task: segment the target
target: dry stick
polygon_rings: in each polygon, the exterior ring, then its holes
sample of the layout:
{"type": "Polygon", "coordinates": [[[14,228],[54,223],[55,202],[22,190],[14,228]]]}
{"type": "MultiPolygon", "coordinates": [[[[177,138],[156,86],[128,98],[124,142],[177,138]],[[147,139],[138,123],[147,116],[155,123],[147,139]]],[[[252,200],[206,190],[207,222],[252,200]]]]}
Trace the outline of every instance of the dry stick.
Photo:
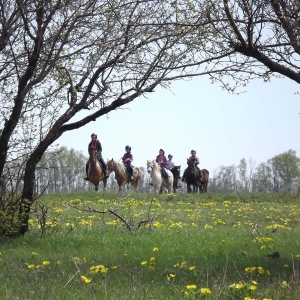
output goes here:
{"type": "Polygon", "coordinates": [[[73,261],[77,269],[77,271],[68,281],[65,285],[64,287],[66,287],[73,278],[79,273],[80,273],[80,271],[75,261],[74,262],[74,258],[73,261]]]}
{"type": "Polygon", "coordinates": [[[112,213],[114,215],[122,221],[126,226],[129,231],[132,232],[130,225],[128,224],[126,220],[119,215],[114,211],[112,210],[108,210],[108,212],[112,213]]]}
{"type": "Polygon", "coordinates": [[[148,214],[148,220],[143,220],[139,222],[137,229],[144,223],[149,223],[150,227],[150,230],[152,230],[153,218],[150,218],[150,212],[152,205],[153,199],[152,197],[151,203],[149,207],[148,214]]]}

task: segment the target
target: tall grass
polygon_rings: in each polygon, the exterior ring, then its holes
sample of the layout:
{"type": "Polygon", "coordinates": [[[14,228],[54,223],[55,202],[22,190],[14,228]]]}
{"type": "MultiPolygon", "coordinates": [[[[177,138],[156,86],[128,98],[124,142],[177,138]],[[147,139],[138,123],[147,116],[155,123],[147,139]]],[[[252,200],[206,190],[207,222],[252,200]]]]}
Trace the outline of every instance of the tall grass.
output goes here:
{"type": "Polygon", "coordinates": [[[86,193],[46,195],[41,200],[47,211],[44,234],[42,236],[40,228],[42,213],[38,210],[32,214],[31,230],[25,237],[1,241],[0,250],[0,299],[192,299],[196,298],[207,299],[300,299],[299,265],[300,261],[299,222],[300,211],[299,196],[272,194],[226,195],[216,194],[199,195],[193,194],[161,195],[135,194],[126,198],[124,194],[86,193]],[[127,228],[121,220],[106,210],[118,207],[117,214],[127,222],[127,228]],[[266,256],[278,252],[280,257],[266,256]]]}

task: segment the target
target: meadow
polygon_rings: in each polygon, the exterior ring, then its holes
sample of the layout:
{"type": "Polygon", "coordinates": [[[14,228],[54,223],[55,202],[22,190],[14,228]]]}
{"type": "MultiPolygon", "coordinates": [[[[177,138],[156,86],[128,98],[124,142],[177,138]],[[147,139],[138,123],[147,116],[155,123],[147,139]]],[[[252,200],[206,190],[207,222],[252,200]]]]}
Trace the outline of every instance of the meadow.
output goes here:
{"type": "Polygon", "coordinates": [[[257,300],[300,299],[300,241],[299,237],[300,207],[300,195],[264,194],[167,194],[163,195],[83,192],[85,193],[43,195],[33,209],[30,222],[30,231],[23,237],[0,241],[0,299],[73,299],[227,299],[257,300]]]}

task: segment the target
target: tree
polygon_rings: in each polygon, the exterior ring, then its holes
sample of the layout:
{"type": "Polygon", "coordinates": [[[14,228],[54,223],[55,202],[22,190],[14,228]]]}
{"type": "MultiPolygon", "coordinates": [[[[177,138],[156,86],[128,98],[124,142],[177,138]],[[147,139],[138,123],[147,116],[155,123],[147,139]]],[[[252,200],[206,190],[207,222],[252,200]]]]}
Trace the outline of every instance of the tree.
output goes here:
{"type": "Polygon", "coordinates": [[[300,8],[299,1],[281,0],[238,0],[234,1],[222,0],[208,0],[197,3],[189,1],[192,9],[199,11],[202,7],[206,12],[205,19],[201,18],[192,26],[198,26],[198,32],[196,32],[192,41],[196,44],[193,49],[198,55],[196,65],[200,67],[199,73],[205,69],[212,80],[221,82],[224,89],[234,93],[236,87],[246,85],[252,78],[261,78],[265,81],[269,81],[272,76],[286,77],[300,84],[300,72],[299,59],[300,49],[299,38],[300,34],[299,17],[300,8]],[[200,36],[205,35],[205,42],[200,36]]]}
{"type": "Polygon", "coordinates": [[[300,177],[300,158],[297,157],[295,150],[289,150],[272,158],[270,161],[272,168],[274,181],[277,187],[280,191],[289,192],[293,192],[293,187],[298,181],[300,177]]]}
{"type": "Polygon", "coordinates": [[[299,54],[299,29],[298,22],[299,5],[297,1],[269,0],[239,0],[230,2],[215,0],[198,1],[182,0],[135,0],[131,1],[115,0],[102,1],[92,0],[37,0],[22,0],[14,1],[2,0],[0,10],[1,31],[0,36],[0,80],[1,92],[0,176],[2,181],[8,175],[7,168],[13,160],[22,162],[17,168],[24,182],[19,207],[20,228],[18,234],[24,234],[28,229],[29,210],[34,200],[34,187],[36,166],[50,146],[65,132],[79,128],[149,92],[153,92],[158,85],[168,88],[170,82],[186,77],[209,75],[213,82],[217,80],[229,91],[234,92],[237,86],[244,85],[253,78],[262,77],[267,81],[275,72],[300,84],[300,76],[297,58],[299,54]]]}
{"type": "Polygon", "coordinates": [[[95,0],[71,1],[24,0],[22,1],[2,1],[0,20],[2,25],[1,38],[1,71],[0,84],[2,89],[1,106],[2,111],[0,145],[0,177],[4,175],[7,162],[21,153],[26,163],[24,173],[24,182],[19,210],[20,224],[19,234],[23,234],[27,231],[30,208],[34,200],[34,187],[36,166],[49,147],[66,131],[79,128],[149,92],[153,92],[158,85],[168,87],[169,82],[189,75],[183,69],[192,58],[190,54],[189,45],[182,44],[182,38],[188,35],[194,28],[176,26],[174,16],[178,13],[172,1],[127,1],[117,0],[104,2],[95,0]]]}

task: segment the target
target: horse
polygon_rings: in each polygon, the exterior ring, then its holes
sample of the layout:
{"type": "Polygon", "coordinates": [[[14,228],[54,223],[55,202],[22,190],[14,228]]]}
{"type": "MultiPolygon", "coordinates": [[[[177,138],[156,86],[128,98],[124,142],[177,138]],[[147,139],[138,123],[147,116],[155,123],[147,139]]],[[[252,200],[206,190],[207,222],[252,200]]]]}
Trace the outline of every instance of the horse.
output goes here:
{"type": "Polygon", "coordinates": [[[202,193],[207,193],[207,189],[209,178],[209,171],[206,169],[201,169],[201,170],[203,181],[200,181],[199,188],[199,192],[202,193]]]}
{"type": "Polygon", "coordinates": [[[193,192],[197,192],[201,189],[199,188],[201,183],[199,172],[194,161],[190,161],[188,158],[187,161],[188,166],[186,170],[185,181],[187,184],[187,192],[190,193],[193,191],[193,192]]]}
{"type": "Polygon", "coordinates": [[[174,180],[173,183],[173,189],[174,193],[176,193],[178,188],[178,182],[181,177],[180,176],[180,170],[181,166],[174,166],[170,171],[172,172],[174,180]]]}
{"type": "Polygon", "coordinates": [[[127,184],[131,183],[134,191],[137,192],[138,190],[138,184],[140,179],[142,175],[141,169],[137,167],[133,167],[134,172],[133,175],[134,180],[131,180],[130,176],[127,171],[127,169],[123,162],[112,160],[107,160],[107,170],[109,175],[112,172],[116,173],[115,174],[115,178],[119,187],[119,191],[123,191],[125,184],[127,184]]]}
{"type": "Polygon", "coordinates": [[[166,170],[168,177],[168,181],[162,176],[161,172],[161,168],[159,164],[154,161],[156,160],[147,160],[147,172],[151,175],[154,192],[155,193],[164,192],[166,189],[168,193],[172,193],[173,189],[173,182],[174,180],[173,175],[171,171],[166,169],[166,170]]]}
{"type": "Polygon", "coordinates": [[[90,151],[90,153],[88,167],[88,176],[89,182],[93,183],[95,187],[95,191],[98,191],[98,189],[100,181],[103,181],[103,189],[106,190],[107,178],[106,178],[100,163],[98,160],[97,150],[95,149],[94,149],[90,151]]]}

